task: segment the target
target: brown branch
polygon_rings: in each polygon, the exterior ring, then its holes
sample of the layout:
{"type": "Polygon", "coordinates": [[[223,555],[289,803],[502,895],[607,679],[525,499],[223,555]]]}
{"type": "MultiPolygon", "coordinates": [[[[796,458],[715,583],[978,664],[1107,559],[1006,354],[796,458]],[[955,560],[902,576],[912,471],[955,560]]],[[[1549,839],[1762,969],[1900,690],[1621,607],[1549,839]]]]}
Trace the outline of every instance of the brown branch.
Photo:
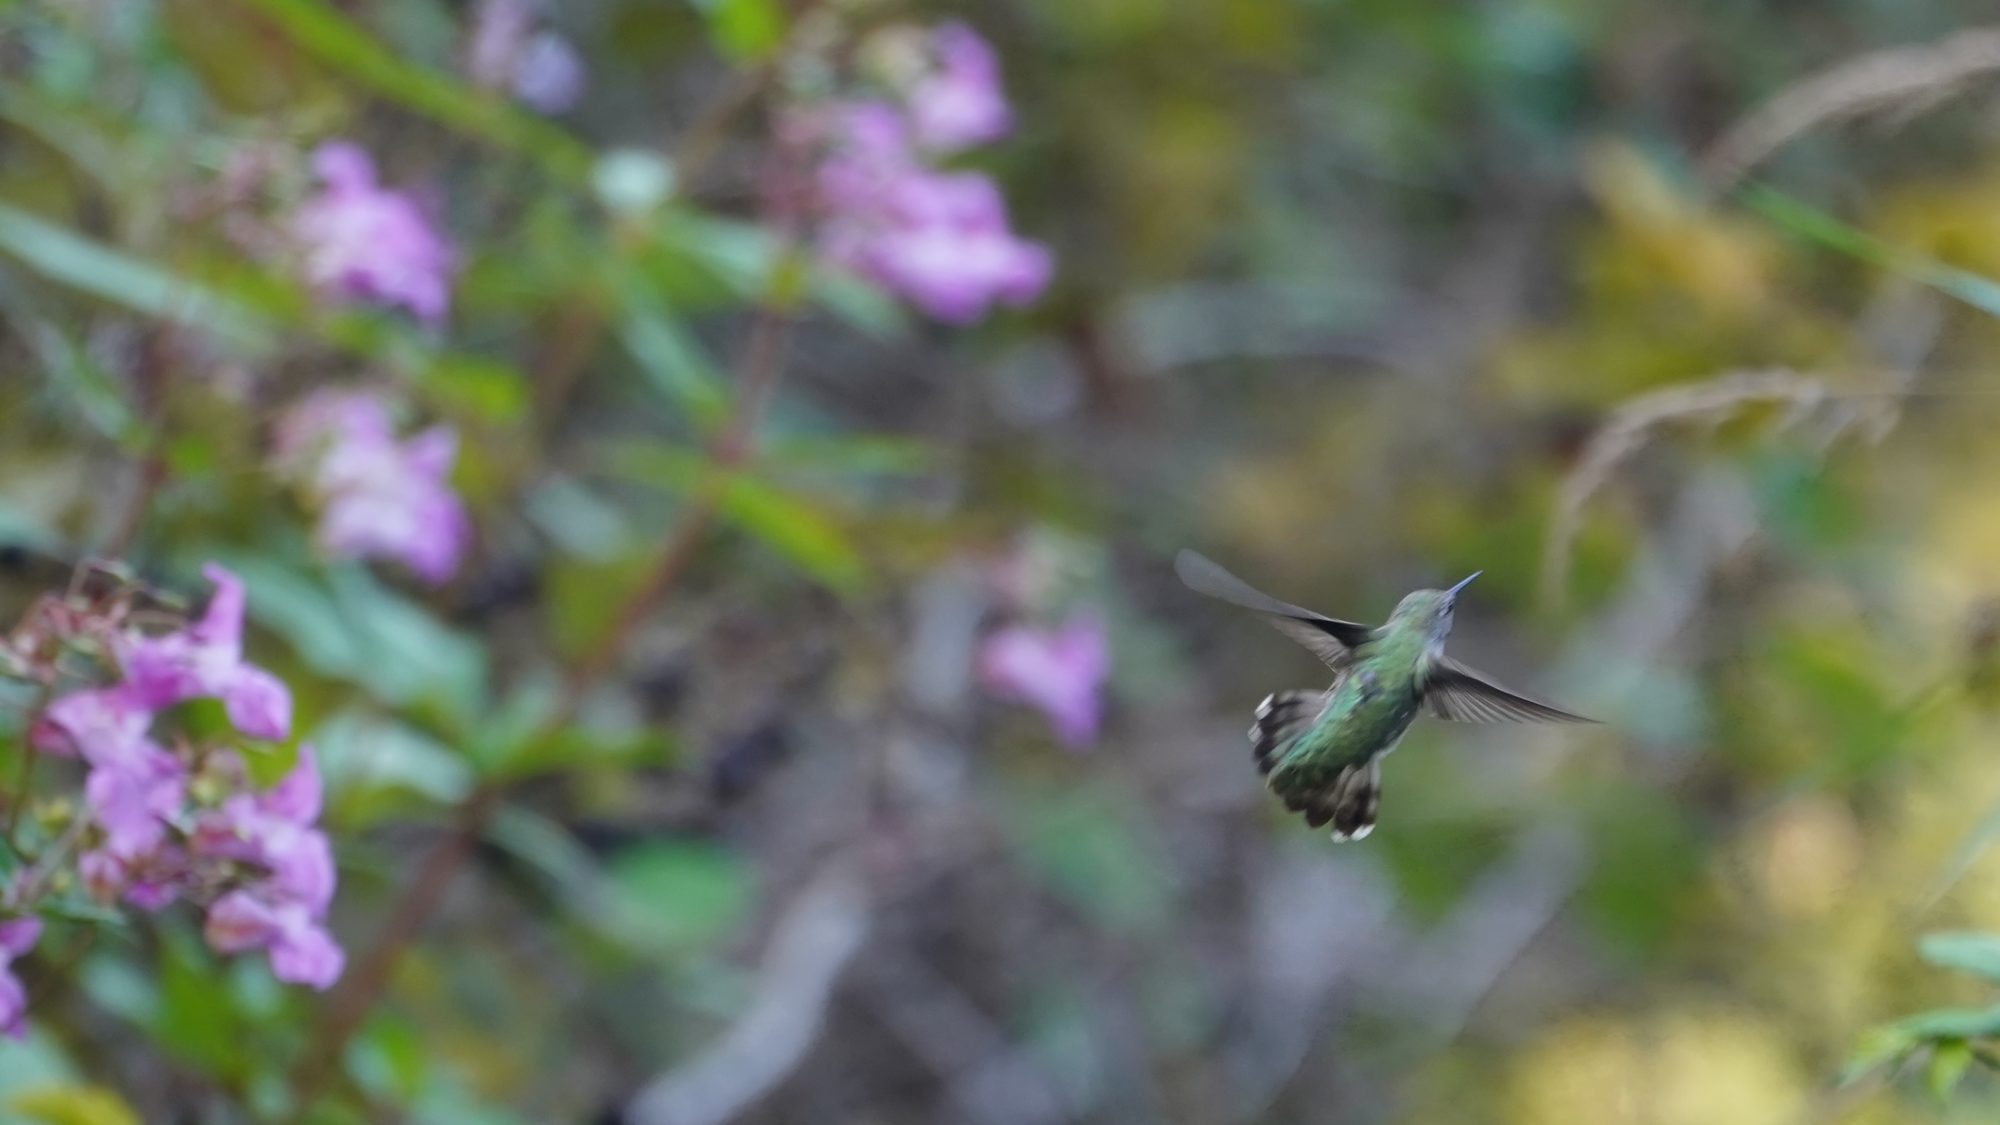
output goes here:
{"type": "Polygon", "coordinates": [[[736,74],[680,134],[670,151],[670,162],[679,195],[691,194],[701,175],[718,151],[730,125],[755,102],[777,75],[782,51],[753,69],[736,74]]]}
{"type": "Polygon", "coordinates": [[[137,538],[154,499],[168,479],[169,469],[164,452],[167,442],[168,384],[172,371],[172,329],[162,327],[150,331],[142,344],[134,375],[147,432],[146,448],[131,495],[104,543],[95,554],[107,559],[116,559],[124,554],[137,538]]]}

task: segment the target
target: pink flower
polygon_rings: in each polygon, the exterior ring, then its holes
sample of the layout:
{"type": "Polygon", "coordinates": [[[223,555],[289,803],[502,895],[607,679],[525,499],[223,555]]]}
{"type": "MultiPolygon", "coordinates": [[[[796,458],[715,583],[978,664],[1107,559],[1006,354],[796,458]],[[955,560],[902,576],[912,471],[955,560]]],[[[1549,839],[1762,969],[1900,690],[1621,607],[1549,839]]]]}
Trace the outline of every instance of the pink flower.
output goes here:
{"type": "Polygon", "coordinates": [[[29,953],[38,941],[43,928],[43,922],[38,917],[21,917],[0,922],[0,956],[7,960],[17,959],[29,953]]]}
{"type": "Polygon", "coordinates": [[[1047,248],[1016,238],[1009,229],[1005,205],[996,186],[986,177],[971,173],[911,175],[899,183],[886,200],[891,218],[886,228],[863,244],[855,265],[941,320],[957,323],[976,322],[995,301],[1019,306],[1032,302],[1047,285],[1053,268],[1047,248]]]}
{"type": "Polygon", "coordinates": [[[41,933],[42,923],[38,917],[22,917],[0,922],[0,1031],[14,1039],[22,1038],[26,1031],[25,1019],[27,1006],[25,988],[11,969],[11,962],[31,951],[41,933]]]}
{"type": "Polygon", "coordinates": [[[388,402],[372,392],[327,390],[315,393],[295,405],[280,424],[276,442],[279,466],[303,477],[323,505],[317,537],[329,552],[341,558],[386,557],[400,559],[416,574],[434,584],[454,574],[470,538],[470,519],[448,480],[457,451],[457,435],[448,427],[434,427],[400,443],[395,438],[388,402]]]}
{"type": "Polygon", "coordinates": [[[554,114],[570,110],[581,97],[586,73],[582,59],[567,39],[552,31],[536,31],[540,6],[523,0],[483,0],[475,9],[467,50],[466,69],[475,83],[491,89],[508,88],[520,102],[545,113],[554,114]]]}
{"type": "Polygon", "coordinates": [[[338,979],[344,968],[344,952],[324,927],[306,917],[302,908],[294,905],[279,908],[277,932],[270,946],[272,972],[279,980],[325,990],[338,979]]]}
{"type": "Polygon", "coordinates": [[[114,762],[139,754],[152,745],[146,736],[154,715],[133,690],[122,685],[112,688],[79,690],[56,700],[47,707],[31,735],[37,749],[57,753],[76,753],[94,763],[114,762]]]}
{"type": "Polygon", "coordinates": [[[164,840],[167,822],[180,812],[185,800],[186,771],[177,757],[157,747],[149,747],[134,755],[91,767],[83,792],[98,824],[105,830],[106,848],[112,855],[128,860],[154,851],[164,840]]]}
{"type": "Polygon", "coordinates": [[[581,57],[566,38],[544,30],[527,41],[516,61],[511,87],[516,98],[524,104],[545,114],[559,114],[573,108],[582,97],[585,81],[585,69],[581,57]]]}
{"type": "Polygon", "coordinates": [[[189,858],[185,850],[163,841],[144,853],[117,854],[109,845],[84,852],[78,859],[78,873],[87,892],[99,902],[110,903],[122,897],[126,902],[148,911],[158,911],[171,904],[179,895],[181,886],[190,874],[189,858]]]}
{"type": "Polygon", "coordinates": [[[267,877],[223,896],[210,906],[204,933],[211,946],[224,954],[268,947],[274,975],[284,981],[325,989],[341,974],[345,956],[320,923],[333,895],[336,874],[327,836],[313,827],[322,805],[322,782],[311,747],[302,747],[296,767],[279,784],[260,794],[234,794],[200,823],[194,840],[200,853],[251,862],[267,869],[267,877]]]}
{"type": "Polygon", "coordinates": [[[241,580],[225,568],[211,562],[202,572],[217,588],[202,618],[178,632],[159,637],[133,636],[120,654],[126,677],[125,689],[142,707],[156,711],[196,697],[220,698],[234,727],[253,737],[276,740],[289,736],[292,698],[284,684],[269,672],[243,662],[241,636],[246,598],[241,580]]]}
{"type": "Polygon", "coordinates": [[[961,22],[942,24],[931,33],[929,45],[934,64],[904,92],[915,134],[922,145],[944,153],[996,140],[1011,130],[1013,119],[1002,89],[997,57],[985,39],[961,22]]]}
{"type": "Polygon", "coordinates": [[[228,797],[220,807],[205,815],[196,829],[195,845],[202,854],[228,857],[258,864],[269,872],[268,889],[275,897],[304,904],[317,918],[331,902],[337,876],[329,840],[314,825],[320,813],[322,783],[312,748],[301,747],[297,764],[289,775],[272,789],[260,794],[240,793],[228,797]]]}
{"type": "Polygon", "coordinates": [[[294,215],[293,233],[303,252],[305,277],[316,289],[333,298],[405,307],[426,323],[440,323],[448,309],[454,254],[429,218],[410,195],[377,186],[374,163],[366,151],[350,142],[324,144],[314,155],[314,167],[325,186],[321,193],[304,203],[294,215]]]}
{"type": "Polygon", "coordinates": [[[1101,717],[1101,691],[1109,669],[1108,643],[1102,622],[1092,614],[1078,614],[1056,630],[1017,625],[999,630],[986,639],[980,654],[980,674],[988,690],[998,696],[1022,702],[1043,711],[1060,739],[1071,747],[1086,747],[1095,740],[1101,717]]]}
{"type": "Polygon", "coordinates": [[[819,240],[825,256],[900,295],[941,320],[966,324],[980,319],[995,302],[1024,306],[1038,297],[1049,281],[1053,265],[1046,247],[1017,238],[1011,231],[1004,201],[991,179],[973,172],[943,173],[922,165],[912,149],[909,126],[895,108],[879,101],[842,104],[799,125],[806,135],[820,138],[828,153],[816,173],[817,202],[823,213],[819,240]]]}
{"type": "Polygon", "coordinates": [[[204,924],[204,938],[213,949],[223,954],[235,954],[262,947],[268,942],[275,929],[275,909],[248,891],[237,890],[224,895],[209,907],[204,924]]]}
{"type": "Polygon", "coordinates": [[[536,6],[524,0],[482,0],[474,7],[466,49],[466,71],[473,82],[482,87],[495,88],[505,86],[511,78],[516,59],[537,21],[536,6]]]}
{"type": "Polygon", "coordinates": [[[344,954],[328,932],[314,920],[305,907],[295,903],[272,903],[246,889],[227,893],[210,906],[204,925],[204,936],[212,948],[227,955],[261,948],[268,950],[274,975],[281,981],[306,985],[323,990],[337,980],[344,967],[344,954]]]}
{"type": "Polygon", "coordinates": [[[129,879],[127,865],[119,857],[104,849],[93,849],[82,854],[78,861],[78,873],[89,896],[101,902],[113,902],[126,887],[129,879]]]}

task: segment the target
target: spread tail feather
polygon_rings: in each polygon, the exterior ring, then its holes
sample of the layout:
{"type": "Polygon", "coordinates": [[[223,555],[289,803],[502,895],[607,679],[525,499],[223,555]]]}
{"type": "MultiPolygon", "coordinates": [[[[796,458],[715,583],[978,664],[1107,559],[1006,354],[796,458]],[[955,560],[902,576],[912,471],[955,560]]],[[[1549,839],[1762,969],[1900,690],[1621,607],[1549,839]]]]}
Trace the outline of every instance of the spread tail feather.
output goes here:
{"type": "Polygon", "coordinates": [[[1291,742],[1315,720],[1325,703],[1325,693],[1309,690],[1290,690],[1272,693],[1259,704],[1248,736],[1252,744],[1254,758],[1260,774],[1268,775],[1291,742]]]}
{"type": "Polygon", "coordinates": [[[1369,759],[1365,765],[1350,767],[1342,772],[1332,791],[1332,836],[1335,841],[1361,840],[1372,832],[1378,816],[1381,792],[1379,757],[1369,759]]]}
{"type": "MultiPolygon", "coordinates": [[[[1303,815],[1310,827],[1319,828],[1331,824],[1335,841],[1364,839],[1375,826],[1380,802],[1380,757],[1337,770],[1330,781],[1321,784],[1317,778],[1301,787],[1291,768],[1271,779],[1273,788],[1282,795],[1288,808],[1303,815]]],[[[1292,690],[1274,693],[1260,703],[1248,734],[1259,771],[1269,778],[1299,735],[1308,730],[1326,705],[1327,693],[1309,690],[1292,690]]]]}
{"type": "Polygon", "coordinates": [[[1336,771],[1331,781],[1314,788],[1288,792],[1278,786],[1288,808],[1302,814],[1310,827],[1317,828],[1332,824],[1332,838],[1337,842],[1363,839],[1374,829],[1379,809],[1381,788],[1379,756],[1364,763],[1346,766],[1336,771]]]}

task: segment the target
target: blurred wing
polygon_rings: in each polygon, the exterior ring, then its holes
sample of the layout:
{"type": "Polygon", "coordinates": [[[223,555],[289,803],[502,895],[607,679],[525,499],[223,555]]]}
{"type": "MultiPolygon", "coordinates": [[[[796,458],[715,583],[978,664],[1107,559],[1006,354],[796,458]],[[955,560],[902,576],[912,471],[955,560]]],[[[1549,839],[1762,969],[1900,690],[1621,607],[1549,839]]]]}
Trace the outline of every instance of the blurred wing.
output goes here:
{"type": "Polygon", "coordinates": [[[1264,595],[1207,558],[1191,550],[1183,550],[1175,558],[1175,573],[1193,591],[1264,614],[1276,628],[1314,653],[1330,667],[1338,669],[1346,662],[1349,652],[1372,638],[1372,626],[1332,618],[1264,595]]]}
{"type": "Polygon", "coordinates": [[[1444,658],[1430,670],[1424,689],[1424,703],[1431,713],[1443,719],[1462,722],[1521,722],[1594,723],[1598,721],[1571,713],[1521,695],[1494,684],[1457,662],[1444,658]]]}

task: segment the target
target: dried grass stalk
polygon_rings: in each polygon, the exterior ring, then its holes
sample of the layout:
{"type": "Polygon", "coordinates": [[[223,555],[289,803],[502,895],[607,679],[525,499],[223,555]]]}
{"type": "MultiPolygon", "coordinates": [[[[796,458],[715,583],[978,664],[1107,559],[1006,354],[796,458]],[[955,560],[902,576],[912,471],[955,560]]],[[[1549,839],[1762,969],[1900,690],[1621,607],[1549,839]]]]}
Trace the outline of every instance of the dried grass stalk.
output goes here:
{"type": "Polygon", "coordinates": [[[1716,192],[1730,189],[1754,166],[1791,141],[1826,124],[1881,112],[1918,113],[1962,92],[1974,81],[2000,72],[2000,29],[1978,28],[1961,31],[1930,45],[1887,49],[1856,56],[1785,87],[1730,128],[1701,158],[1703,178],[1716,192]]]}

